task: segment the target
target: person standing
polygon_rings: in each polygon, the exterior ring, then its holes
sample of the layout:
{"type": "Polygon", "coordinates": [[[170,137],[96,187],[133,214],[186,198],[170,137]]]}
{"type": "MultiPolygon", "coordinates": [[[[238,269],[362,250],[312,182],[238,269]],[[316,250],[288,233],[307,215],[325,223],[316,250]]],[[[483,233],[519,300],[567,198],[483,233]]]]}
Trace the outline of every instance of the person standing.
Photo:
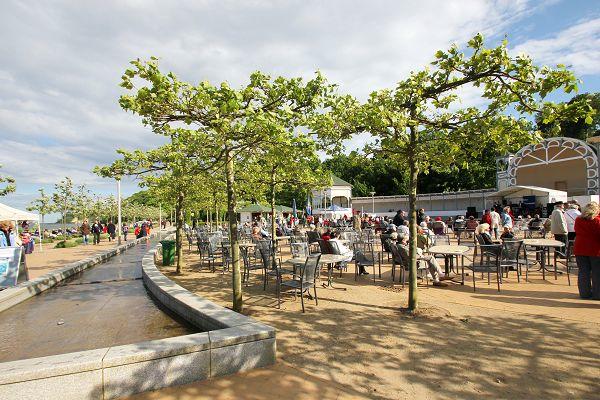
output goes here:
{"type": "Polygon", "coordinates": [[[576,233],[574,247],[574,252],[578,268],[578,286],[580,297],[585,299],[590,298],[600,301],[600,208],[597,202],[591,202],[583,208],[581,215],[576,219],[574,227],[576,233]]]}
{"type": "Polygon", "coordinates": [[[100,243],[100,237],[103,230],[103,226],[97,219],[92,226],[91,231],[93,235],[93,244],[96,245],[100,243]]]}
{"type": "Polygon", "coordinates": [[[116,227],[112,220],[109,220],[109,222],[107,226],[107,230],[109,241],[111,241],[115,239],[116,235],[116,227]]]}
{"type": "Polygon", "coordinates": [[[564,211],[563,209],[564,205],[562,201],[559,201],[555,203],[553,211],[550,218],[551,222],[551,232],[554,236],[555,239],[567,244],[567,225],[564,211]]]}
{"type": "Polygon", "coordinates": [[[494,238],[498,240],[498,233],[500,225],[501,220],[500,215],[496,210],[494,207],[490,212],[490,217],[491,221],[490,225],[491,229],[494,233],[494,238]]]}
{"type": "Polygon", "coordinates": [[[581,215],[578,204],[574,203],[570,203],[568,208],[564,213],[567,225],[567,232],[569,241],[574,240],[576,235],[574,229],[575,219],[581,215]]]}
{"type": "Polygon", "coordinates": [[[82,234],[83,242],[84,245],[89,245],[89,236],[91,232],[91,229],[87,219],[84,219],[80,229],[82,234]]]}
{"type": "Polygon", "coordinates": [[[501,214],[500,213],[501,223],[503,228],[506,227],[510,228],[512,231],[513,225],[513,220],[511,216],[511,211],[510,206],[505,206],[507,207],[504,207],[501,214]]]}
{"type": "Polygon", "coordinates": [[[129,228],[127,224],[125,223],[123,223],[122,226],[122,232],[124,239],[125,242],[127,242],[127,236],[129,228]]]}

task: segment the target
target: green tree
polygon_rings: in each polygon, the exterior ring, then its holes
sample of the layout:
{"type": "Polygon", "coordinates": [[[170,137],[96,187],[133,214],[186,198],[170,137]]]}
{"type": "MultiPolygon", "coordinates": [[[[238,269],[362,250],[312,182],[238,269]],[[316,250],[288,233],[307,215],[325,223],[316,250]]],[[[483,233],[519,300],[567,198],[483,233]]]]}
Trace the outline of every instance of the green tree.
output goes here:
{"type": "MultiPolygon", "coordinates": [[[[2,188],[0,188],[0,197],[5,196],[10,193],[14,192],[16,189],[15,179],[9,176],[4,176],[0,175],[0,184],[7,184],[2,188]]],[[[0,169],[2,167],[1,163],[0,165],[0,169]]]]}
{"type": "Polygon", "coordinates": [[[54,193],[52,195],[52,205],[53,209],[61,214],[63,236],[63,240],[66,240],[66,223],[67,215],[73,212],[76,206],[75,201],[74,203],[75,194],[73,190],[73,183],[70,177],[64,177],[66,178],[55,185],[54,193]]]}
{"type": "Polygon", "coordinates": [[[571,104],[555,104],[544,101],[545,96],[559,88],[572,93],[577,87],[577,81],[573,74],[561,65],[554,69],[536,67],[528,56],[510,57],[505,42],[495,48],[485,48],[482,35],[476,35],[469,43],[465,54],[454,45],[447,51],[437,51],[432,67],[411,73],[407,79],[399,82],[395,88],[373,92],[364,106],[355,111],[359,117],[354,119],[359,131],[367,130],[378,139],[370,148],[399,164],[408,165],[409,173],[410,258],[408,310],[415,311],[418,307],[417,287],[416,204],[419,176],[433,170],[445,170],[450,164],[468,168],[467,158],[477,154],[491,142],[501,152],[514,143],[524,144],[538,139],[533,124],[521,116],[540,113],[545,124],[576,116],[584,116],[590,113],[589,105],[579,102],[571,104]],[[469,87],[479,91],[486,104],[480,108],[459,106],[457,90],[469,87]],[[466,155],[464,149],[470,149],[470,154],[466,155]]]}
{"type": "Polygon", "coordinates": [[[133,61],[132,67],[123,74],[121,86],[135,93],[121,97],[120,103],[123,108],[142,116],[144,123],[157,132],[171,133],[177,130],[187,132],[190,141],[203,144],[195,147],[197,160],[203,160],[210,168],[223,167],[225,171],[227,198],[227,207],[231,245],[232,262],[233,310],[241,312],[243,307],[236,208],[237,204],[236,173],[244,162],[246,152],[260,146],[271,137],[273,132],[285,127],[292,130],[300,125],[308,113],[314,112],[323,106],[324,98],[333,92],[334,87],[326,84],[324,78],[319,74],[312,80],[305,82],[300,78],[287,79],[282,77],[274,78],[259,72],[252,73],[249,84],[239,89],[235,89],[225,82],[216,87],[205,81],[195,85],[182,82],[172,73],[164,74],[159,70],[157,60],[153,57],[149,62],[133,61]],[[141,81],[147,85],[136,89],[134,85],[141,81]]]}
{"type": "Polygon", "coordinates": [[[74,198],[74,209],[73,211],[75,215],[80,222],[87,218],[90,210],[90,203],[92,199],[91,193],[84,184],[77,186],[74,198]]]}
{"type": "Polygon", "coordinates": [[[581,102],[587,103],[593,111],[592,114],[569,120],[564,120],[559,123],[544,123],[541,116],[536,116],[536,121],[538,128],[542,133],[543,137],[548,138],[556,136],[562,136],[579,139],[585,142],[587,138],[600,135],[600,93],[585,93],[574,96],[567,104],[571,104],[581,102]]]}
{"type": "Polygon", "coordinates": [[[53,212],[54,210],[51,197],[45,194],[45,192],[43,188],[38,189],[40,196],[32,201],[27,208],[28,211],[36,211],[40,214],[41,218],[41,222],[44,223],[44,216],[48,214],[53,212]]]}

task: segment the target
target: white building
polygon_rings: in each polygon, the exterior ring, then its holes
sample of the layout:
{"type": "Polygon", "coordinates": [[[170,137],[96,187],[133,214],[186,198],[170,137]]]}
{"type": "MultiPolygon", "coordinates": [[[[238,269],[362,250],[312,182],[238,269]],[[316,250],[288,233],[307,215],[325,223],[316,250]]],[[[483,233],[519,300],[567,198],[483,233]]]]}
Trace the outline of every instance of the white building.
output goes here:
{"type": "Polygon", "coordinates": [[[338,177],[332,175],[332,186],[319,190],[312,190],[312,201],[311,205],[313,214],[320,215],[324,215],[328,217],[340,217],[344,215],[349,217],[352,216],[352,185],[338,177]]]}

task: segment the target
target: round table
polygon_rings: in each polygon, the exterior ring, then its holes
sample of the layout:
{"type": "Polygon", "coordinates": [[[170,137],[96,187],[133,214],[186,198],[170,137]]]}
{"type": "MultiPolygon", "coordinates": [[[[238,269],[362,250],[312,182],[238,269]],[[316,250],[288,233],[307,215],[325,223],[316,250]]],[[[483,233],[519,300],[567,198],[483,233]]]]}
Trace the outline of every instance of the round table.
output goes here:
{"type": "MultiPolygon", "coordinates": [[[[468,246],[460,245],[436,245],[430,247],[427,252],[430,254],[442,254],[445,256],[456,257],[457,261],[457,269],[458,267],[458,259],[460,256],[461,260],[462,280],[461,284],[464,285],[464,255],[470,251],[470,249],[468,246]]],[[[445,266],[446,271],[445,272],[447,276],[449,273],[447,262],[445,266]]]]}
{"type": "MultiPolygon", "coordinates": [[[[524,245],[538,248],[542,248],[540,264],[540,268],[542,271],[543,279],[545,279],[546,263],[546,251],[548,254],[548,259],[550,256],[550,248],[555,248],[553,249],[561,248],[565,246],[564,242],[553,239],[524,239],[523,242],[524,245]]],[[[555,259],[555,267],[554,271],[555,275],[555,281],[557,278],[558,273],[556,263],[556,257],[555,259]]]]}

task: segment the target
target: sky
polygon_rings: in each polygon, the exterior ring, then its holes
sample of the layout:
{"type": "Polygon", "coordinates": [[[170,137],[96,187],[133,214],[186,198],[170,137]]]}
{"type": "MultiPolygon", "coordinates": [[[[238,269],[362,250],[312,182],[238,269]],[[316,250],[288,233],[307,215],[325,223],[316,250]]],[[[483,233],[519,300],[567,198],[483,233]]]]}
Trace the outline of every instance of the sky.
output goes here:
{"type": "MultiPolygon", "coordinates": [[[[139,118],[120,109],[117,98],[124,92],[119,86],[121,76],[132,59],[160,57],[161,69],[173,72],[182,79],[194,83],[206,80],[216,83],[226,81],[235,86],[246,84],[249,73],[258,70],[274,75],[310,77],[318,69],[332,82],[339,84],[340,91],[364,99],[374,90],[392,87],[414,70],[423,69],[438,49],[445,49],[454,43],[462,47],[475,33],[482,32],[491,47],[507,37],[511,51],[528,53],[539,65],[567,64],[582,81],[580,92],[600,92],[600,2],[596,0],[523,0],[313,1],[309,0],[287,1],[240,0],[236,1],[84,1],[19,1],[3,0],[0,7],[0,145],[3,149],[0,174],[15,177],[18,191],[0,199],[3,203],[22,208],[36,197],[38,188],[51,192],[54,184],[66,176],[100,194],[112,194],[117,189],[114,181],[101,178],[91,172],[94,166],[110,164],[116,157],[115,149],[148,149],[161,143],[161,139],[142,125],[139,118]]],[[[124,197],[140,189],[134,180],[125,178],[122,188],[124,197]]],[[[366,138],[358,137],[347,143],[347,150],[360,148],[366,138]]],[[[478,100],[472,93],[465,93],[464,104],[477,104],[478,100]]],[[[568,100],[568,96],[557,96],[556,100],[568,100]]]]}

